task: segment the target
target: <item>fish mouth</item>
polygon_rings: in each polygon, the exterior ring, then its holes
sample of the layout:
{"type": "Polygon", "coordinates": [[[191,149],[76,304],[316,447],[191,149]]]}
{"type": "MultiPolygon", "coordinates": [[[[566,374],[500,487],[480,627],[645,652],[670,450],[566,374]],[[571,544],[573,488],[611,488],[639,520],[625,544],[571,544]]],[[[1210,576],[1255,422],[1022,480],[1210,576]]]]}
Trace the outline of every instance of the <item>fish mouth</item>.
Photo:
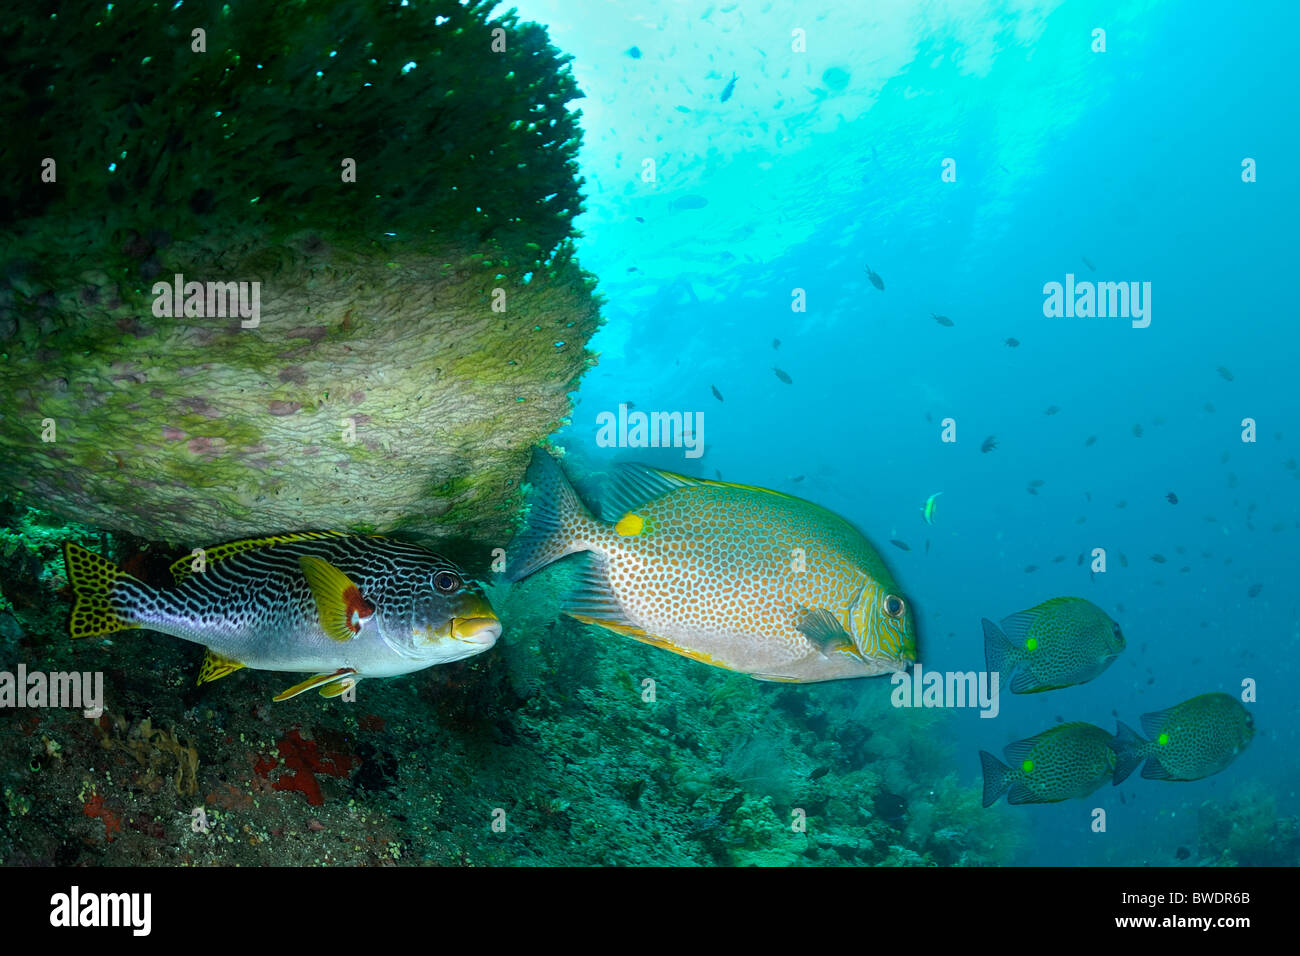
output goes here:
{"type": "Polygon", "coordinates": [[[454,618],[450,630],[450,636],[455,639],[476,646],[489,647],[493,645],[500,635],[501,629],[500,621],[495,617],[454,618]]]}

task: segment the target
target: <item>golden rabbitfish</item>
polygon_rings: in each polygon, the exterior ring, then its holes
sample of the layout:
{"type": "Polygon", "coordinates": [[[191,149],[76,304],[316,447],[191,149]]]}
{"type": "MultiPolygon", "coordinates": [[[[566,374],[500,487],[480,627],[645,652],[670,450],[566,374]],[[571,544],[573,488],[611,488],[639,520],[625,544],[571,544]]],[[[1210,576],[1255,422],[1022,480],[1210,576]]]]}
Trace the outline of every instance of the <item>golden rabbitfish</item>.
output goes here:
{"type": "Polygon", "coordinates": [[[1255,733],[1254,718],[1238,699],[1225,693],[1218,692],[1200,695],[1161,711],[1144,714],[1141,719],[1143,730],[1151,740],[1146,740],[1122,722],[1118,723],[1119,760],[1115,775],[1116,784],[1125,779],[1143,762],[1142,777],[1150,779],[1185,781],[1200,779],[1221,772],[1247,747],[1255,733]]]}
{"type": "Polygon", "coordinates": [[[507,553],[508,577],[516,581],[565,555],[583,550],[594,556],[584,583],[565,611],[575,617],[701,662],[768,680],[803,682],[870,676],[902,670],[917,658],[913,613],[876,549],[844,519],[810,502],[760,488],[692,478],[639,466],[626,467],[602,513],[617,520],[606,522],[592,516],[551,456],[538,450],[527,474],[533,491],[526,528],[507,553]]]}
{"type": "Polygon", "coordinates": [[[1003,751],[1009,764],[1004,764],[988,752],[980,751],[984,782],[983,805],[989,807],[1006,791],[1009,804],[1046,803],[1087,796],[1112,779],[1117,760],[1112,736],[1103,729],[1083,721],[1061,724],[1035,736],[1009,744],[1003,751]]]}
{"type": "Polygon", "coordinates": [[[1107,669],[1126,645],[1119,625],[1097,606],[1084,599],[1073,597],[1057,597],[1005,618],[999,626],[983,619],[987,667],[990,672],[1000,672],[1004,680],[1014,674],[1009,687],[1014,694],[1035,693],[1083,683],[1094,678],[1107,669]]]}

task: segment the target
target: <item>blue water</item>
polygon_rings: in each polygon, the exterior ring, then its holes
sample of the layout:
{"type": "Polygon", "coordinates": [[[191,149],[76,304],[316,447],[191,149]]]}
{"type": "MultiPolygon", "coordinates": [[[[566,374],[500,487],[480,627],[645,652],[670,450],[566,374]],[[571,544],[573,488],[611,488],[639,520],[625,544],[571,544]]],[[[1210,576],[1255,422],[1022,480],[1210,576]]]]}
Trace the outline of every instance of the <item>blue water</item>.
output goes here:
{"type": "MultiPolygon", "coordinates": [[[[583,90],[585,209],[578,258],[600,278],[607,324],[593,342],[601,363],[583,380],[572,422],[557,439],[576,456],[638,460],[796,493],[841,512],[879,545],[919,614],[922,665],[931,670],[982,669],[981,616],[996,619],[1059,594],[1090,598],[1122,624],[1130,646],[1111,669],[1089,684],[1031,697],[1004,694],[997,719],[953,715],[962,778],[978,778],[977,753],[1044,730],[1061,717],[1112,727],[1198,694],[1257,682],[1256,741],[1225,773],[1189,784],[1130,779],[1085,801],[1013,808],[1034,818],[1032,863],[1168,862],[1171,847],[1194,840],[1196,807],[1253,781],[1269,790],[1282,814],[1297,813],[1297,596],[1292,582],[1300,528],[1294,300],[1296,88],[1279,39],[1296,34],[1294,5],[1257,2],[1241,13],[1207,2],[1054,3],[581,3],[521,0],[520,15],[546,24],[583,90]],[[640,410],[704,412],[706,453],[596,447],[596,415],[630,401],[640,410]],[[1044,284],[1077,280],[1151,282],[1149,328],[1122,318],[1045,318],[1044,284]],[[1108,809],[1107,837],[1089,831],[1085,814],[1094,804],[1108,809]],[[923,523],[920,504],[941,490],[936,524],[923,523]],[[1089,574],[1092,549],[1106,549],[1106,573],[1089,574]],[[806,30],[807,52],[791,53],[791,29],[806,30]],[[957,442],[940,442],[943,419],[956,420],[957,442]],[[1258,182],[1242,182],[1244,158],[1257,161],[1258,182]],[[1106,52],[1091,51],[1093,29],[1106,29],[1106,52]],[[1242,442],[1244,418],[1257,422],[1257,442],[1242,442]],[[807,312],[791,311],[793,290],[806,291],[807,312]],[[956,182],[940,179],[946,158],[955,160],[956,182]],[[866,264],[884,279],[883,292],[869,284],[866,264]]],[[[889,695],[887,680],[864,681],[861,693],[889,695]]]]}

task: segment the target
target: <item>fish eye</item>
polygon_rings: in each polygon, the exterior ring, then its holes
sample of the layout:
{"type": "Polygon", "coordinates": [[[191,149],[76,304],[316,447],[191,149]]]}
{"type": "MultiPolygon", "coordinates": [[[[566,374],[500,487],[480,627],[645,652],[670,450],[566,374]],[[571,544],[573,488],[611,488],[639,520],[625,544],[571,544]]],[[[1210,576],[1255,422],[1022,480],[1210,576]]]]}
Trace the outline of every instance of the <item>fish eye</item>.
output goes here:
{"type": "Polygon", "coordinates": [[[884,597],[882,604],[883,608],[886,614],[895,619],[903,617],[906,607],[905,603],[902,598],[891,594],[884,597]]]}
{"type": "Polygon", "coordinates": [[[433,576],[433,584],[436,590],[444,593],[448,593],[458,589],[461,585],[461,581],[459,577],[453,573],[446,571],[440,571],[433,576]]]}

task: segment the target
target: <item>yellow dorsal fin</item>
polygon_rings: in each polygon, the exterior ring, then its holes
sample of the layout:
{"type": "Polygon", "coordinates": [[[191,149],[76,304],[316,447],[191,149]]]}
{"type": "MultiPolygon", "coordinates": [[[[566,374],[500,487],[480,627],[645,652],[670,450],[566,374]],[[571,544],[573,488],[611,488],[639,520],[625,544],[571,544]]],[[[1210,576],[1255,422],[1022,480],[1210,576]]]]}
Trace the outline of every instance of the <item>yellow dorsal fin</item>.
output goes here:
{"type": "Polygon", "coordinates": [[[209,649],[207,649],[196,682],[196,686],[220,679],[247,665],[233,659],[222,656],[209,649]]]}
{"type": "MultiPolygon", "coordinates": [[[[347,536],[346,532],[328,531],[306,531],[246,539],[226,543],[203,549],[205,562],[210,564],[240,553],[290,542],[319,539],[332,537],[347,536]]],[[[182,557],[169,566],[175,583],[179,584],[192,573],[195,557],[192,553],[182,557]]]]}
{"type": "MultiPolygon", "coordinates": [[[[355,683],[354,675],[357,673],[352,668],[342,668],[333,673],[315,675],[287,689],[272,699],[277,702],[285,701],[314,688],[320,688],[323,696],[337,696],[337,694],[325,694],[331,684],[347,680],[355,683]]],[[[337,693],[344,693],[345,688],[337,693]]]]}
{"type": "Polygon", "coordinates": [[[666,480],[683,486],[698,485],[729,488],[759,492],[777,497],[803,501],[796,496],[762,487],[732,482],[692,477],[683,475],[665,470],[647,467],[646,470],[658,475],[666,480]]]}
{"type": "Polygon", "coordinates": [[[326,636],[335,641],[344,642],[351,640],[359,633],[364,623],[374,615],[374,608],[361,595],[358,587],[341,571],[332,564],[314,556],[300,555],[299,562],[316,602],[319,623],[326,636]]]}

